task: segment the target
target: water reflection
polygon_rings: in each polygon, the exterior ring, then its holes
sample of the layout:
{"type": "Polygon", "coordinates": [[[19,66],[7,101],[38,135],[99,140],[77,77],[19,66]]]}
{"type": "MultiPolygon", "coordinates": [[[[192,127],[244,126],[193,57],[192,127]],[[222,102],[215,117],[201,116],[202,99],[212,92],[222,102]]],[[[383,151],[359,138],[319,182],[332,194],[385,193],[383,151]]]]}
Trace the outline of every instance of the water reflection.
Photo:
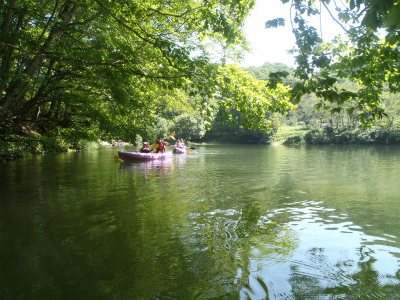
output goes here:
{"type": "Polygon", "coordinates": [[[22,161],[0,166],[1,299],[297,299],[395,299],[400,293],[399,201],[398,179],[400,174],[399,151],[358,149],[257,147],[252,150],[240,146],[208,147],[196,146],[196,154],[176,157],[165,162],[114,162],[115,151],[84,152],[22,161]]]}
{"type": "MultiPolygon", "coordinates": [[[[298,240],[294,231],[274,221],[274,216],[263,211],[261,203],[247,204],[242,210],[217,210],[205,213],[187,215],[188,219],[179,225],[180,221],[175,223],[179,232],[179,238],[184,246],[181,255],[191,263],[185,274],[190,278],[195,278],[194,282],[184,280],[175,292],[174,299],[187,299],[191,298],[202,299],[234,299],[244,292],[243,287],[250,287],[252,262],[257,260],[284,261],[289,259],[298,244],[298,240]],[[198,291],[194,294],[185,297],[178,292],[187,288],[198,291]]],[[[167,297],[166,293],[157,295],[161,298],[167,297]]]]}
{"type": "Polygon", "coordinates": [[[187,160],[187,155],[175,155],[170,159],[164,159],[137,161],[123,161],[119,160],[115,161],[120,165],[120,171],[132,170],[136,169],[141,170],[162,169],[164,170],[172,168],[184,168],[187,160]]]}
{"type": "Polygon", "coordinates": [[[294,252],[292,257],[289,261],[274,265],[264,264],[260,271],[259,266],[253,268],[252,276],[257,278],[265,283],[268,289],[270,299],[325,299],[377,299],[395,299],[388,295],[400,295],[400,276],[399,265],[400,249],[384,245],[391,239],[385,239],[368,235],[362,232],[362,227],[350,221],[346,214],[335,214],[335,210],[324,208],[321,202],[306,201],[298,203],[296,207],[275,210],[276,218],[289,218],[288,228],[297,234],[301,242],[294,252]]]}
{"type": "Polygon", "coordinates": [[[120,164],[120,170],[123,171],[130,169],[139,169],[143,170],[158,169],[162,169],[164,170],[170,168],[172,164],[172,159],[165,159],[161,160],[162,159],[158,160],[138,161],[125,161],[119,162],[120,164]]]}

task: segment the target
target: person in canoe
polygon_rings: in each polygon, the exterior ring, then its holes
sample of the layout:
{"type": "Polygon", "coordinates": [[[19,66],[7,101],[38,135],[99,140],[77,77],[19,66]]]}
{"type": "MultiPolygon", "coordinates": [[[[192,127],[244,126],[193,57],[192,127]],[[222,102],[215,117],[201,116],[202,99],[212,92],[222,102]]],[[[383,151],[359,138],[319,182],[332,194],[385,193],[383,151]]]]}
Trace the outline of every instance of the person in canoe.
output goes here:
{"type": "Polygon", "coordinates": [[[157,145],[156,152],[157,153],[162,152],[160,153],[165,153],[165,146],[167,146],[170,144],[166,142],[161,140],[162,139],[158,137],[155,144],[157,145]]]}
{"type": "Polygon", "coordinates": [[[184,139],[178,139],[175,144],[175,148],[186,148],[186,146],[183,140],[184,139]]]}
{"type": "Polygon", "coordinates": [[[181,147],[181,143],[179,138],[177,141],[176,139],[175,147],[177,148],[181,147]]]}
{"type": "Polygon", "coordinates": [[[143,142],[143,147],[135,152],[148,153],[149,153],[153,151],[153,150],[150,149],[149,144],[148,142],[143,142]]]}

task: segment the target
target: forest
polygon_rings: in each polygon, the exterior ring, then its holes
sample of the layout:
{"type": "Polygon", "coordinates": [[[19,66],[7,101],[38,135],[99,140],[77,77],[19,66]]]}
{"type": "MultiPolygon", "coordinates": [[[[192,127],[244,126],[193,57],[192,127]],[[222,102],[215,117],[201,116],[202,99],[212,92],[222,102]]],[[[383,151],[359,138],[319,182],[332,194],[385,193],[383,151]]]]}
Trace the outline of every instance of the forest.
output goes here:
{"type": "Polygon", "coordinates": [[[8,160],[31,154],[87,148],[96,145],[99,140],[110,141],[120,139],[134,144],[159,135],[165,137],[174,129],[181,138],[196,142],[222,140],[228,142],[269,143],[274,140],[286,140],[293,143],[304,141],[311,143],[370,143],[399,144],[400,40],[400,6],[393,0],[376,2],[365,0],[351,1],[341,6],[325,1],[283,1],[292,12],[292,20],[266,20],[265,27],[291,26],[297,41],[292,53],[296,58],[296,70],[279,64],[243,69],[236,64],[249,49],[243,30],[244,22],[255,5],[255,0],[149,1],[56,1],[11,1],[1,1],[0,66],[0,161],[8,160]],[[329,42],[324,41],[320,32],[307,21],[310,16],[317,15],[325,8],[334,20],[341,24],[344,33],[329,42]]]}

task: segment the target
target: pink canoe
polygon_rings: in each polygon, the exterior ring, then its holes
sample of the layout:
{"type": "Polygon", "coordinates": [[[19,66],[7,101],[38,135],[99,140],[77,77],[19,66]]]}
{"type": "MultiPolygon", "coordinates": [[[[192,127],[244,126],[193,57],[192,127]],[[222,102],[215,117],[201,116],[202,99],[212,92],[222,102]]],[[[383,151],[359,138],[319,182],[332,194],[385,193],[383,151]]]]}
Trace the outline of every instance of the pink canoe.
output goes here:
{"type": "Polygon", "coordinates": [[[132,152],[118,151],[118,154],[121,159],[125,161],[128,160],[152,160],[165,159],[172,158],[172,154],[171,152],[161,153],[148,153],[132,152]]]}
{"type": "Polygon", "coordinates": [[[187,147],[174,147],[173,152],[175,154],[186,154],[187,152],[187,147]]]}

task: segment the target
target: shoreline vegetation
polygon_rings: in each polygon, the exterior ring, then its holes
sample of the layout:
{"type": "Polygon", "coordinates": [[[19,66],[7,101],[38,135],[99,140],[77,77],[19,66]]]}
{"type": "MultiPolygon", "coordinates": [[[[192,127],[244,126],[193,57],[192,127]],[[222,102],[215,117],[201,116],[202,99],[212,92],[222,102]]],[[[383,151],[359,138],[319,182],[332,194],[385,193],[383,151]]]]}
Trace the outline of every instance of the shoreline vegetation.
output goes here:
{"type": "MultiPolygon", "coordinates": [[[[234,144],[252,144],[295,145],[301,144],[316,145],[348,145],[352,144],[367,145],[400,145],[400,121],[392,122],[381,120],[370,128],[364,128],[361,126],[335,127],[330,124],[323,124],[318,128],[314,128],[302,126],[279,126],[270,131],[251,131],[241,128],[236,128],[236,132],[230,125],[223,131],[208,131],[201,139],[197,139],[190,141],[197,144],[217,142],[223,144],[229,143],[234,144]]],[[[60,135],[54,136],[43,135],[25,125],[25,127],[17,128],[2,128],[0,132],[0,163],[41,154],[72,151],[95,150],[104,146],[113,146],[115,141],[105,141],[98,137],[90,136],[81,136],[77,135],[73,137],[60,135]]]]}
{"type": "MultiPolygon", "coordinates": [[[[242,144],[252,144],[295,145],[299,144],[320,145],[340,144],[381,145],[400,145],[400,117],[399,94],[390,95],[386,90],[381,97],[382,105],[387,113],[370,124],[369,128],[363,127],[360,117],[359,112],[347,110],[333,113],[323,109],[317,109],[319,98],[314,95],[305,97],[298,103],[295,110],[288,109],[283,113],[265,111],[266,116],[273,123],[266,129],[249,129],[246,125],[248,121],[242,113],[234,108],[226,109],[213,116],[204,115],[193,107],[189,106],[179,107],[174,106],[164,111],[157,111],[157,119],[144,130],[138,131],[129,127],[128,123],[119,120],[112,124],[112,135],[99,122],[69,122],[68,125],[45,118],[33,121],[32,119],[22,120],[4,121],[0,123],[0,163],[26,157],[48,153],[97,149],[102,146],[112,145],[116,142],[138,145],[144,140],[150,140],[156,136],[166,137],[172,132],[176,132],[176,137],[195,143],[242,144]],[[207,119],[210,125],[204,124],[207,119]],[[228,120],[225,115],[231,115],[228,120]]],[[[251,67],[244,70],[260,80],[268,80],[271,74],[278,72],[287,72],[288,76],[283,81],[284,85],[293,88],[298,80],[294,76],[294,70],[281,63],[274,64],[266,63],[260,67],[251,67]]],[[[350,86],[356,88],[356,82],[344,81],[339,83],[339,87],[350,86]]],[[[218,107],[216,102],[208,105],[218,107]]],[[[131,124],[136,119],[132,117],[131,124]]]]}
{"type": "MultiPolygon", "coordinates": [[[[144,1],[130,5],[116,1],[41,1],[3,1],[0,17],[0,71],[0,162],[42,153],[85,150],[99,147],[99,140],[111,143],[115,140],[138,145],[143,139],[150,141],[156,136],[164,137],[176,130],[176,137],[195,142],[212,141],[247,144],[296,143],[319,144],[399,144],[400,94],[400,38],[397,18],[400,13],[398,1],[388,0],[381,6],[362,0],[339,6],[331,17],[344,26],[346,32],[330,41],[324,40],[314,27],[308,25],[311,17],[320,14],[313,1],[297,1],[287,8],[293,13],[290,21],[295,39],[294,48],[290,51],[296,59],[294,68],[278,63],[242,68],[238,64],[250,49],[243,26],[253,10],[255,1],[186,1],[178,3],[144,1]],[[301,129],[289,135],[286,125],[301,129]]],[[[265,22],[265,28],[277,28],[286,24],[283,18],[274,18],[265,22]]]]}

